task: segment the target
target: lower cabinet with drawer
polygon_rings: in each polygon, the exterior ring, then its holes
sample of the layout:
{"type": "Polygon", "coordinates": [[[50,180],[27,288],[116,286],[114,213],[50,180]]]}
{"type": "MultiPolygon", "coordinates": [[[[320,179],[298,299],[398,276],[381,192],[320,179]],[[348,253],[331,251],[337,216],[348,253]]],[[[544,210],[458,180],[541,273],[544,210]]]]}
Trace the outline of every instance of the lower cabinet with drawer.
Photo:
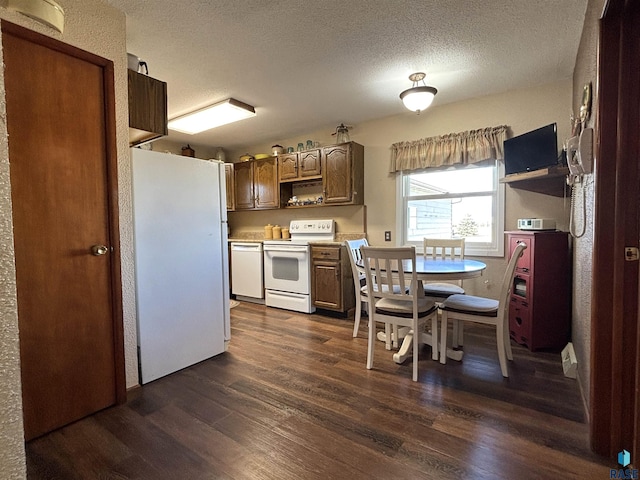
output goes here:
{"type": "Polygon", "coordinates": [[[527,246],[517,263],[509,303],[509,329],[511,338],[518,343],[527,346],[530,350],[549,349],[559,350],[564,347],[570,338],[571,315],[570,310],[571,295],[569,243],[568,233],[556,231],[518,231],[508,233],[508,241],[510,257],[518,243],[524,242],[527,246]]]}
{"type": "Polygon", "coordinates": [[[532,333],[531,332],[531,323],[529,306],[527,301],[516,296],[512,296],[510,299],[509,310],[509,317],[510,335],[516,342],[527,346],[531,344],[532,333]]]}
{"type": "Polygon", "coordinates": [[[340,245],[325,245],[319,246],[311,244],[312,266],[312,303],[316,308],[341,312],[346,312],[355,306],[355,300],[354,287],[349,257],[344,246],[340,245]]]}

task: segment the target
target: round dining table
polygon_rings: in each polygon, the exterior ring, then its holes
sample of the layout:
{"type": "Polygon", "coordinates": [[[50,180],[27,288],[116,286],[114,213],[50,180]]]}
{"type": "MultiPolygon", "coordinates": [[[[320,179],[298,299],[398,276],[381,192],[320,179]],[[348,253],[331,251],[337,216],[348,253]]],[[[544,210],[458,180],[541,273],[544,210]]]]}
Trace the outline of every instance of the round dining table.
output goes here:
{"type": "MultiPolygon", "coordinates": [[[[430,281],[462,280],[481,276],[487,265],[477,260],[455,258],[447,259],[438,259],[417,255],[415,269],[418,280],[430,281]]],[[[405,327],[399,329],[399,337],[404,337],[402,344],[398,352],[393,355],[394,362],[402,363],[412,354],[412,340],[413,332],[405,327]]],[[[420,332],[420,343],[431,345],[439,339],[433,339],[431,334],[426,332],[420,332]]],[[[460,361],[463,355],[463,351],[447,348],[447,358],[460,361]]],[[[410,262],[404,262],[403,269],[406,274],[411,274],[411,267],[410,262]]],[[[386,337],[385,332],[379,332],[377,336],[378,340],[385,341],[386,337]]],[[[360,260],[357,267],[364,269],[364,264],[360,260]]]]}

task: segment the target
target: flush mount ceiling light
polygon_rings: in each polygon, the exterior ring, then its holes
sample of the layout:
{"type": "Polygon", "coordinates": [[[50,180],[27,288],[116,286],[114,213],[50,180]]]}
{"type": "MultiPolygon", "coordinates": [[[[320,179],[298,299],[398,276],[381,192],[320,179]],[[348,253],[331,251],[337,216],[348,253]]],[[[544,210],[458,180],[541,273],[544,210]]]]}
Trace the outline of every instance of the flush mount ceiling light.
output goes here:
{"type": "Polygon", "coordinates": [[[399,95],[407,109],[419,113],[429,107],[433,100],[437,92],[436,88],[426,85],[424,81],[425,73],[419,72],[410,75],[409,78],[413,83],[412,88],[405,90],[399,95]],[[422,81],[423,86],[418,86],[419,81],[422,81]]]}
{"type": "Polygon", "coordinates": [[[6,5],[8,9],[19,12],[34,19],[39,22],[54,28],[62,34],[64,27],[65,13],[61,6],[53,0],[9,0],[6,5]]]}
{"type": "Polygon", "coordinates": [[[255,111],[254,107],[229,97],[229,99],[223,101],[188,114],[177,117],[169,121],[168,126],[169,129],[188,134],[194,134],[223,125],[255,116],[255,111]]]}

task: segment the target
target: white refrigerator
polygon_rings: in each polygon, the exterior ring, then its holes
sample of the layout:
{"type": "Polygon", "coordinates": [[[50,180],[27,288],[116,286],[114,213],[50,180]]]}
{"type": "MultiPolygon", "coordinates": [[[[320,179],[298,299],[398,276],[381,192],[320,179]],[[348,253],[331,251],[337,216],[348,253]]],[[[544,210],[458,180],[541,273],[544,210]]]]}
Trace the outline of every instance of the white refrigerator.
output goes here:
{"type": "Polygon", "coordinates": [[[132,148],[134,236],[137,316],[140,382],[144,384],[224,352],[230,338],[229,283],[225,175],[224,163],[132,148]]]}

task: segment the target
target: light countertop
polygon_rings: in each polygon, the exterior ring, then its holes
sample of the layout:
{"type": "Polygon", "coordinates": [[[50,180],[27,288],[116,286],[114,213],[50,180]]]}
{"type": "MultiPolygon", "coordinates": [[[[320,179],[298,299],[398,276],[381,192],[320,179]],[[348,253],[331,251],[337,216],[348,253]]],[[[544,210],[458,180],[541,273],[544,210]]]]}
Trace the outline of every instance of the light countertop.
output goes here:
{"type": "MultiPolygon", "coordinates": [[[[242,232],[240,236],[228,238],[228,242],[260,243],[264,241],[264,232],[242,232]]],[[[366,238],[366,234],[362,233],[336,233],[335,241],[325,242],[310,242],[310,244],[340,245],[346,240],[354,240],[362,238],[366,238]]]]}

